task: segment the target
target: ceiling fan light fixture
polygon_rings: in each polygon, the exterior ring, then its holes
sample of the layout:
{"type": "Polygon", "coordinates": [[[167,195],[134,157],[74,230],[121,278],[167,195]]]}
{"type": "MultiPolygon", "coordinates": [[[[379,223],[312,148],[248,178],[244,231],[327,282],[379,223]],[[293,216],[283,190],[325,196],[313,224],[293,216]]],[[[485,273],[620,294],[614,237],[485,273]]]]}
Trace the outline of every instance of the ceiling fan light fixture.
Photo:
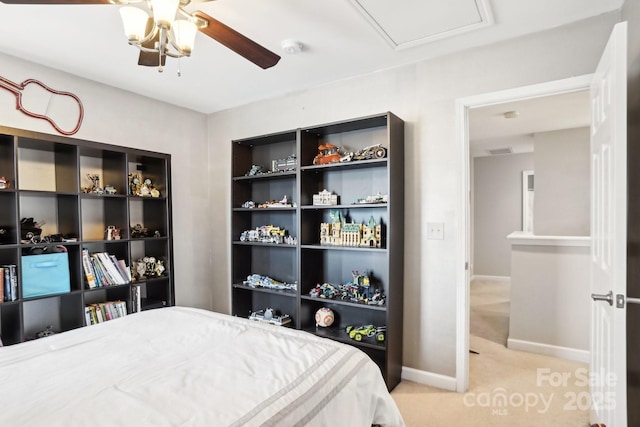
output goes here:
{"type": "Polygon", "coordinates": [[[120,12],[123,24],[125,34],[129,41],[133,42],[137,42],[145,38],[145,34],[147,21],[149,16],[144,10],[130,6],[125,6],[120,8],[120,12]]]}
{"type": "Polygon", "coordinates": [[[189,20],[182,19],[174,21],[172,28],[173,34],[173,38],[175,41],[175,47],[187,56],[191,54],[195,44],[195,39],[198,29],[195,23],[189,20]]]}
{"type": "Polygon", "coordinates": [[[163,26],[170,28],[175,18],[178,8],[180,1],[178,0],[150,0],[151,7],[155,21],[158,25],[163,26]]]}

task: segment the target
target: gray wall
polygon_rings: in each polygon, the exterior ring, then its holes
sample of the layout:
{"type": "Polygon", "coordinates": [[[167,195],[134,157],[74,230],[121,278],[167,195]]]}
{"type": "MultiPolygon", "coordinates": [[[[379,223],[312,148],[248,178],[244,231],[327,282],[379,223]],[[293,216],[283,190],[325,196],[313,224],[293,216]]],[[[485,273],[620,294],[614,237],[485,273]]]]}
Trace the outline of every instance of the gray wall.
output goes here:
{"type": "MultiPolygon", "coordinates": [[[[391,111],[405,121],[405,261],[404,342],[403,366],[424,372],[453,377],[456,373],[456,288],[461,270],[459,263],[460,242],[465,237],[459,227],[466,214],[460,203],[460,191],[464,177],[462,148],[456,138],[456,99],[465,97],[593,73],[614,24],[619,21],[620,13],[602,15],[571,25],[431,60],[357,77],[215,113],[208,118],[210,152],[209,177],[230,177],[209,180],[211,193],[210,214],[207,224],[210,230],[230,230],[230,186],[231,140],[391,111]],[[444,240],[427,240],[425,226],[429,222],[444,223],[444,240]]],[[[208,248],[215,263],[208,278],[215,294],[213,309],[227,313],[230,308],[230,244],[215,244],[208,248]]]]}
{"type": "Polygon", "coordinates": [[[473,175],[473,275],[504,276],[511,276],[510,260],[511,256],[511,246],[506,236],[514,231],[522,230],[522,172],[526,170],[534,170],[534,153],[502,155],[474,158],[473,175]]]}
{"type": "Polygon", "coordinates": [[[535,235],[579,236],[586,236],[590,234],[590,131],[587,127],[572,129],[539,133],[534,134],[535,190],[533,229],[535,235]]]}

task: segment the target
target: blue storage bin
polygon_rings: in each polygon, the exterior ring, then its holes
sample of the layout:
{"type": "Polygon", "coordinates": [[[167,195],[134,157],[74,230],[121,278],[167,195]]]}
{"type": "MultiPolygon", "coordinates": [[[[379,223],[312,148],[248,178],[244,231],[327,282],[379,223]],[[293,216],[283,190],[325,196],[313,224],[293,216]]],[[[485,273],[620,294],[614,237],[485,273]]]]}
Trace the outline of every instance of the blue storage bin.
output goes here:
{"type": "Polygon", "coordinates": [[[65,293],[70,291],[70,278],[68,256],[67,252],[56,253],[22,256],[21,268],[22,272],[22,297],[25,298],[56,294],[65,293]]]}

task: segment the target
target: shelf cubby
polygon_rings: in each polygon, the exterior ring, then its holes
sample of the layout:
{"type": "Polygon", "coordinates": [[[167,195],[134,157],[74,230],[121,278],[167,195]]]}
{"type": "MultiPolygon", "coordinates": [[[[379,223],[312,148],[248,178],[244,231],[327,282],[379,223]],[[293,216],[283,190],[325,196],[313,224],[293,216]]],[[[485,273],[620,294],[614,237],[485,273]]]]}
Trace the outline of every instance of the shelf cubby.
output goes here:
{"type": "Polygon", "coordinates": [[[129,235],[129,228],[127,218],[127,199],[124,197],[101,196],[82,195],[80,203],[81,207],[82,241],[98,241],[106,239],[106,230],[110,225],[120,230],[120,239],[126,239],[129,235]]]}

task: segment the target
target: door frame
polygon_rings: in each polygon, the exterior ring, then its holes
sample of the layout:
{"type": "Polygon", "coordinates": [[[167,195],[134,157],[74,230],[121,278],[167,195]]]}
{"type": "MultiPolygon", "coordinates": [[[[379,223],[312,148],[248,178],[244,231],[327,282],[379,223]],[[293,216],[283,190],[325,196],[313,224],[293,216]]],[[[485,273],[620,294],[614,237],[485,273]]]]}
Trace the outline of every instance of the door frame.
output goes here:
{"type": "Polygon", "coordinates": [[[461,173],[459,183],[459,207],[458,228],[460,232],[457,239],[456,262],[456,392],[467,392],[469,385],[469,359],[470,261],[470,245],[471,221],[470,214],[471,198],[470,187],[469,116],[470,109],[505,103],[585,90],[589,90],[593,74],[580,76],[510,89],[461,98],[457,99],[455,104],[456,118],[456,141],[460,151],[459,161],[461,173]]]}

